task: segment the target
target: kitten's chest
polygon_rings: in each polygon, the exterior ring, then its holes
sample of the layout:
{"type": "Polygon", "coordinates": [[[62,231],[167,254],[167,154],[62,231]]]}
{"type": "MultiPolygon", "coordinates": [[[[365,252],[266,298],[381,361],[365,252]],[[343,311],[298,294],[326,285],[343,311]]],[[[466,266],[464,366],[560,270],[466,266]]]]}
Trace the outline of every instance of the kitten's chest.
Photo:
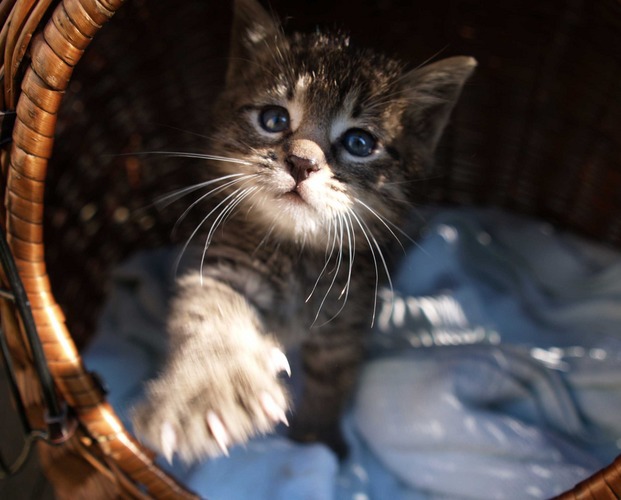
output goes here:
{"type": "Polygon", "coordinates": [[[376,291],[376,280],[372,256],[359,251],[355,253],[340,249],[313,251],[303,247],[276,241],[268,242],[262,240],[249,228],[238,224],[235,231],[228,230],[218,234],[208,251],[206,272],[216,279],[227,282],[243,295],[259,312],[268,331],[276,332],[279,337],[296,339],[307,334],[310,330],[322,328],[323,324],[336,325],[352,325],[356,323],[368,326],[371,322],[376,291]]]}
{"type": "Polygon", "coordinates": [[[375,279],[369,272],[368,262],[361,257],[351,263],[348,258],[313,254],[301,255],[296,259],[292,259],[286,273],[280,276],[277,293],[273,295],[274,300],[270,308],[263,311],[264,316],[274,329],[285,330],[296,337],[306,335],[313,331],[332,327],[365,329],[371,322],[375,292],[375,279]]]}

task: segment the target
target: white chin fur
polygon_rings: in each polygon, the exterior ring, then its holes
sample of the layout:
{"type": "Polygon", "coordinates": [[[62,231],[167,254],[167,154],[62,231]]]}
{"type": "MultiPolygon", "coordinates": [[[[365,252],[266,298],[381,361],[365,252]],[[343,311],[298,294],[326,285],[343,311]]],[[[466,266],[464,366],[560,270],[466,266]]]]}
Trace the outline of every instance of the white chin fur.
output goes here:
{"type": "Polygon", "coordinates": [[[300,198],[296,198],[296,194],[288,194],[281,198],[275,200],[267,207],[268,211],[265,215],[283,231],[296,238],[302,237],[306,238],[318,235],[329,228],[323,226],[328,223],[324,219],[325,215],[320,213],[300,198]]]}
{"type": "Polygon", "coordinates": [[[253,206],[253,213],[260,218],[268,231],[272,231],[280,237],[312,246],[323,247],[334,232],[334,221],[339,219],[339,215],[347,211],[352,205],[352,199],[344,192],[338,192],[328,188],[328,179],[329,173],[327,169],[298,184],[297,188],[290,176],[276,173],[263,187],[263,195],[250,201],[253,206]]]}
{"type": "Polygon", "coordinates": [[[272,230],[281,237],[313,246],[324,246],[330,230],[330,220],[334,212],[327,207],[319,211],[296,195],[292,193],[270,199],[266,197],[254,207],[255,214],[260,215],[268,230],[272,230]]]}

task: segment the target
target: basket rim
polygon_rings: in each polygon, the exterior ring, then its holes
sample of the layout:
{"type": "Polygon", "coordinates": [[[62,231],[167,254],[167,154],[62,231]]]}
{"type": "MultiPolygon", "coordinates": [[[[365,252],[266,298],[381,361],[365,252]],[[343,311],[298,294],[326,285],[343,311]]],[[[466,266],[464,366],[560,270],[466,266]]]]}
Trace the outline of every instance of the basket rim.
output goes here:
{"type": "MultiPolygon", "coordinates": [[[[77,417],[81,427],[69,440],[82,448],[85,441],[96,447],[105,460],[104,465],[122,490],[134,497],[144,497],[137,483],[157,497],[197,498],[154,463],[155,454],[140,444],[125,428],[115,411],[108,403],[97,379],[86,370],[68,329],[62,312],[53,295],[44,259],[45,249],[41,231],[45,206],[42,195],[47,175],[48,161],[51,157],[58,111],[75,67],[95,35],[124,4],[124,0],[49,0],[27,1],[13,0],[0,36],[0,47],[4,48],[4,108],[17,111],[10,150],[7,158],[5,212],[3,216],[3,227],[25,289],[48,366],[58,391],[77,417]]],[[[7,7],[11,1],[4,0],[1,7],[7,7]]]]}

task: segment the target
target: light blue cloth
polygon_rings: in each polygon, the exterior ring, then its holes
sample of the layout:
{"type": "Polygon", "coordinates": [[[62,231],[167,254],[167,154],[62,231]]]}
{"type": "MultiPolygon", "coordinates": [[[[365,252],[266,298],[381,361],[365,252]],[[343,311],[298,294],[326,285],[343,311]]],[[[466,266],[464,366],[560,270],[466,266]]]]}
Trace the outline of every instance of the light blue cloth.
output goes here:
{"type": "MultiPolygon", "coordinates": [[[[407,254],[394,278],[394,293],[384,289],[371,344],[371,359],[365,364],[355,396],[342,424],[351,452],[343,464],[324,445],[296,445],[280,435],[267,436],[232,450],[231,456],[187,467],[175,462],[171,470],[198,493],[213,500],[259,499],[364,500],[547,498],[570,487],[614,458],[621,444],[621,255],[608,249],[556,231],[546,224],[490,210],[463,209],[428,212],[422,238],[407,254]]],[[[142,381],[155,373],[166,347],[162,324],[173,281],[174,249],[142,253],[122,265],[115,274],[115,286],[103,314],[98,335],[84,355],[86,365],[103,376],[111,390],[110,400],[122,417],[139,394],[142,381]]]]}

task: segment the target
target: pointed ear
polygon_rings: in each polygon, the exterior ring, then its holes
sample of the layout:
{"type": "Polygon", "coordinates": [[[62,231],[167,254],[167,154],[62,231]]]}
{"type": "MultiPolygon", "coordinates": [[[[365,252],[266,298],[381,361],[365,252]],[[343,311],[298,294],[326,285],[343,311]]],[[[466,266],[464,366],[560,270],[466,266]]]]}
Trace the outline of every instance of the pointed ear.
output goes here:
{"type": "Polygon", "coordinates": [[[229,56],[229,65],[227,71],[227,83],[239,74],[242,68],[255,59],[255,53],[262,45],[271,44],[281,35],[280,26],[276,20],[266,12],[264,8],[255,0],[234,0],[234,9],[231,42],[229,56]]]}
{"type": "Polygon", "coordinates": [[[405,125],[417,139],[422,141],[430,154],[434,151],[448,121],[451,112],[458,99],[464,84],[471,74],[476,66],[475,58],[460,56],[442,60],[412,71],[404,76],[404,83],[406,94],[410,96],[411,104],[405,115],[405,125]]]}

